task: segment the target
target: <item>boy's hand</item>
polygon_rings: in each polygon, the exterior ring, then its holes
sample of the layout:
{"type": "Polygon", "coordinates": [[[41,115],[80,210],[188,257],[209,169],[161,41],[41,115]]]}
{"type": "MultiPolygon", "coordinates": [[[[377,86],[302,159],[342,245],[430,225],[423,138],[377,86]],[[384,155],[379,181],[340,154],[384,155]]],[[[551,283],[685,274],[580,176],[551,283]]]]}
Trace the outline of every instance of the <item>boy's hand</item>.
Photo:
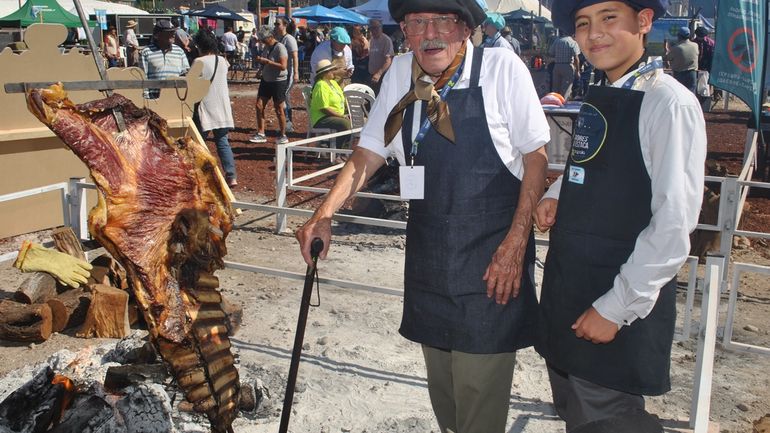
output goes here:
{"type": "Polygon", "coordinates": [[[558,200],[549,198],[546,198],[541,200],[536,209],[534,217],[537,228],[542,232],[547,232],[552,227],[555,222],[556,213],[558,205],[558,200]]]}
{"type": "Polygon", "coordinates": [[[583,339],[590,341],[596,344],[607,343],[611,342],[615,337],[619,329],[617,324],[602,317],[594,307],[591,307],[580,316],[572,326],[576,336],[583,339]]]}

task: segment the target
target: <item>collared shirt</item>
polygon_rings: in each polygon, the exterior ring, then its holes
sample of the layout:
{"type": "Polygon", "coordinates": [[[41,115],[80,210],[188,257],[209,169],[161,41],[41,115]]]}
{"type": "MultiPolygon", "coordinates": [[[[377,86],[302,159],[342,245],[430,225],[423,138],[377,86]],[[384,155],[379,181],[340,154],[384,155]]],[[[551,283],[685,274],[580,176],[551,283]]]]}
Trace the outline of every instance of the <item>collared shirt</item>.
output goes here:
{"type": "Polygon", "coordinates": [[[125,30],[125,45],[128,47],[137,48],[139,47],[139,43],[133,28],[130,28],[125,30]]]}
{"type": "Polygon", "coordinates": [[[669,50],[669,52],[666,57],[670,63],[671,69],[675,72],[682,72],[696,70],[698,66],[699,50],[697,44],[691,41],[686,39],[672,46],[669,50]]]}
{"type": "Polygon", "coordinates": [[[341,53],[333,53],[332,45],[330,40],[327,40],[320,43],[314,50],[311,56],[311,84],[314,83],[314,79],[318,62],[323,59],[333,61],[335,57],[344,57],[347,70],[352,72],[354,69],[352,58],[352,51],[348,45],[346,45],[341,53]]]}
{"type": "Polygon", "coordinates": [[[237,36],[232,32],[225,32],[222,37],[222,42],[224,46],[224,50],[227,52],[232,52],[236,50],[237,42],[237,36]]]}
{"type": "MultiPolygon", "coordinates": [[[[164,53],[154,42],[141,50],[139,61],[140,68],[144,70],[145,74],[149,80],[158,80],[178,77],[184,75],[189,69],[189,64],[185,53],[179,46],[172,44],[170,49],[164,53]]],[[[150,89],[145,95],[146,98],[153,99],[159,96],[159,89],[150,89]]]]}
{"type": "MultiPolygon", "coordinates": [[[[621,325],[628,325],[638,318],[645,318],[654,306],[661,288],[675,276],[688,257],[690,245],[689,234],[697,225],[703,194],[706,147],[706,129],[701,107],[694,94],[681,85],[671,76],[661,73],[657,79],[643,85],[638,90],[645,91],[639,122],[640,145],[644,163],[651,180],[652,198],[650,205],[652,217],[649,225],[638,235],[634,250],[615,278],[612,288],[593,303],[594,308],[605,318],[621,325]]],[[[562,180],[560,176],[543,197],[558,199],[562,180]]],[[[633,71],[611,85],[621,87],[633,71]]]]}
{"type": "MultiPolygon", "coordinates": [[[[501,160],[513,175],[522,180],[523,173],[523,155],[538,149],[550,140],[550,130],[535,90],[529,70],[511,50],[485,50],[480,72],[480,83],[484,100],[485,114],[491,137],[501,160]]],[[[393,108],[409,90],[411,85],[411,66],[413,52],[395,57],[383,81],[381,91],[376,99],[361,135],[359,146],[374,152],[385,158],[391,156],[397,158],[401,166],[406,164],[402,135],[398,133],[388,147],[384,141],[384,126],[388,115],[393,108]]],[[[463,72],[453,90],[468,88],[470,80],[473,52],[475,48],[468,41],[463,72]]],[[[415,126],[412,130],[412,139],[417,134],[419,127],[415,126]]],[[[415,116],[419,115],[421,107],[415,106],[415,116]]]]}
{"type": "Polygon", "coordinates": [[[576,41],[571,36],[565,36],[555,40],[552,44],[549,50],[549,54],[554,57],[554,61],[557,63],[572,63],[574,57],[580,55],[580,49],[576,41]]]}

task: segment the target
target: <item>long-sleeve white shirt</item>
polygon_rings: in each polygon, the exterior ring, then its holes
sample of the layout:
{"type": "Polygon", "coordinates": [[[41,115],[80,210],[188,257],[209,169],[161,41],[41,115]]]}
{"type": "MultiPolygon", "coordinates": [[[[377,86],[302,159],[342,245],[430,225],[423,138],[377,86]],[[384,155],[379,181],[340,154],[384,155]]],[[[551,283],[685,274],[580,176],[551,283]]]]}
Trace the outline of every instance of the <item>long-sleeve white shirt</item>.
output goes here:
{"type": "MultiPolygon", "coordinates": [[[[660,73],[657,80],[652,80],[638,89],[646,92],[640,108],[639,132],[642,156],[651,181],[652,199],[650,205],[652,216],[649,224],[637,237],[634,250],[615,278],[611,289],[593,303],[594,308],[605,318],[621,325],[628,325],[638,318],[645,318],[653,308],[661,288],[675,276],[689,254],[689,235],[697,225],[703,195],[704,179],[704,164],[706,153],[706,128],[700,105],[694,95],[670,76],[660,73]]],[[[562,180],[560,176],[543,197],[558,199],[562,180]]],[[[621,87],[631,73],[611,85],[621,87]]]]}
{"type": "MultiPolygon", "coordinates": [[[[550,140],[550,130],[529,73],[523,62],[510,50],[499,48],[489,48],[485,50],[480,70],[479,82],[484,100],[484,109],[490,134],[501,160],[513,175],[522,180],[523,173],[523,155],[538,149],[550,140]]],[[[397,134],[391,143],[384,143],[384,126],[389,113],[411,87],[411,67],[413,52],[395,57],[391,66],[384,77],[382,86],[361,135],[359,146],[379,154],[384,158],[395,157],[402,166],[406,164],[402,134],[397,134]]],[[[468,42],[463,72],[453,90],[469,88],[474,47],[468,42]]],[[[414,115],[418,119],[413,123],[412,140],[419,130],[420,101],[415,101],[414,115]]]]}

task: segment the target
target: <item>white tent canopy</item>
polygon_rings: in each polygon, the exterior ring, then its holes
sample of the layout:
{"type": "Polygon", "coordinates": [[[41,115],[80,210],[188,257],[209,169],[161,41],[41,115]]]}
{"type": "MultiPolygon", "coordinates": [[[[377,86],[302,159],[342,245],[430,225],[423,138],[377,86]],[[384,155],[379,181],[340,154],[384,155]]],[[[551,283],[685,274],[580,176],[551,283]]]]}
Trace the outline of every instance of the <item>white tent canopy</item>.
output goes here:
{"type": "Polygon", "coordinates": [[[367,2],[356,7],[348,8],[351,10],[368,17],[371,19],[378,19],[385,25],[390,25],[397,24],[391,16],[388,7],[388,0],[370,0],[367,2]]]}
{"type": "MultiPolygon", "coordinates": [[[[79,0],[86,14],[91,15],[95,15],[95,9],[106,10],[108,15],[116,14],[123,15],[141,15],[148,14],[148,12],[140,9],[123,4],[96,0],[79,0]]],[[[77,11],[75,6],[73,0],[57,0],[62,7],[73,14],[77,15],[77,11]]]]}
{"type": "Polygon", "coordinates": [[[541,7],[538,0],[486,0],[488,11],[504,14],[515,10],[522,9],[526,10],[537,16],[539,11],[541,16],[550,20],[551,18],[551,11],[544,6],[541,7]]]}

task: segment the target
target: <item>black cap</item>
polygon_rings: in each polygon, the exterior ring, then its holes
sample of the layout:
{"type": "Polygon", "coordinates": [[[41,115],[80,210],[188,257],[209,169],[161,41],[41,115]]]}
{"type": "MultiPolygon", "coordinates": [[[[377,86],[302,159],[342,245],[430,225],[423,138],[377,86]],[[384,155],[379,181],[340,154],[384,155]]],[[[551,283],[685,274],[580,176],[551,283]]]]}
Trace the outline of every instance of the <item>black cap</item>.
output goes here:
{"type": "MultiPolygon", "coordinates": [[[[554,0],[551,9],[554,26],[565,33],[571,35],[575,33],[574,18],[575,14],[579,9],[596,4],[610,1],[612,0],[554,0]]],[[[669,4],[669,0],[620,0],[637,10],[649,8],[654,11],[653,21],[664,14],[669,4]]]]}
{"type": "Polygon", "coordinates": [[[442,13],[456,13],[470,28],[474,28],[482,23],[486,17],[484,10],[480,7],[476,0],[389,0],[388,5],[391,16],[397,21],[403,21],[406,14],[413,13],[431,12],[442,13]]]}
{"type": "Polygon", "coordinates": [[[170,20],[165,19],[161,19],[156,21],[153,31],[155,33],[167,31],[175,31],[176,29],[174,25],[170,22],[170,20]]]}

